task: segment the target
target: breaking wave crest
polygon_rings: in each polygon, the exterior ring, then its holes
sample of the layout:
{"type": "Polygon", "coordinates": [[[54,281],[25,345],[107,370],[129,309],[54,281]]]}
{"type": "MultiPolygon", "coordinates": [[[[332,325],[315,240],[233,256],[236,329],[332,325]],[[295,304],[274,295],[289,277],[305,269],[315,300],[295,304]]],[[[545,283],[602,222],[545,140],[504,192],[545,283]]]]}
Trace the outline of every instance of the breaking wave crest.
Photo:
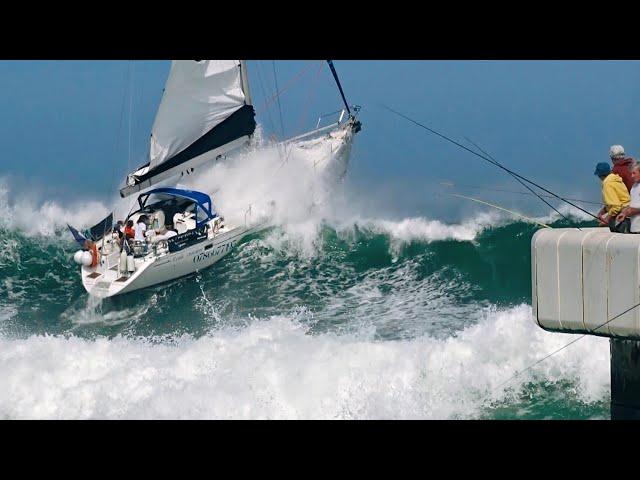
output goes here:
{"type": "Polygon", "coordinates": [[[62,231],[68,223],[81,227],[89,227],[108,214],[109,210],[107,206],[100,202],[94,201],[78,201],[64,207],[53,201],[38,202],[26,196],[13,197],[17,194],[11,191],[6,179],[0,178],[0,228],[10,230],[19,230],[28,235],[54,236],[62,231]]]}
{"type": "MultiPolygon", "coordinates": [[[[495,211],[476,214],[454,223],[419,216],[401,219],[364,217],[354,210],[347,191],[329,191],[310,176],[312,164],[294,161],[300,151],[281,152],[275,148],[257,157],[217,164],[187,185],[211,193],[217,210],[235,224],[269,212],[274,227],[250,237],[211,269],[119,298],[99,301],[86,296],[71,258],[76,245],[65,230],[67,222],[79,228],[89,227],[114,209],[118,218],[130,209],[131,199],[109,202],[39,203],[11,193],[8,182],[0,180],[0,418],[540,418],[554,405],[558,416],[606,417],[605,399],[609,389],[607,340],[588,337],[503,385],[499,384],[574,337],[543,332],[530,319],[530,239],[539,226],[495,211]]],[[[566,226],[551,213],[544,223],[566,226]]],[[[588,219],[560,210],[581,222],[588,219]]]]}
{"type": "Polygon", "coordinates": [[[487,310],[479,323],[460,332],[457,336],[441,339],[428,336],[385,342],[375,341],[370,330],[338,334],[312,334],[300,318],[309,313],[256,320],[245,328],[223,328],[198,338],[187,335],[158,338],[131,338],[120,335],[113,338],[86,339],[73,336],[34,336],[21,340],[0,338],[0,418],[269,418],[408,419],[489,418],[504,408],[516,409],[515,417],[532,416],[530,398],[551,394],[559,396],[557,402],[577,403],[585,408],[602,403],[608,394],[608,345],[605,339],[590,337],[518,376],[504,386],[499,384],[574,337],[544,332],[532,324],[529,307],[523,305],[504,310],[487,310]]]}

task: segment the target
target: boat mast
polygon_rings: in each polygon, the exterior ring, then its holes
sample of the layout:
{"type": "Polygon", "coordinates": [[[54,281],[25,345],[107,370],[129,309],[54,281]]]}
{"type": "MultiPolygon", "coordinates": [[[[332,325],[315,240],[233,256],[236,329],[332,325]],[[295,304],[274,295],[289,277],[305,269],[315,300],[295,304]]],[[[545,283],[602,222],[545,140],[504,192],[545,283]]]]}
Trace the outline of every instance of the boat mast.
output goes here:
{"type": "Polygon", "coordinates": [[[352,115],[344,94],[341,84],[334,66],[332,60],[327,60],[327,64],[328,63],[334,78],[336,82],[347,111],[349,115],[349,117],[352,117],[352,115]]]}
{"type": "Polygon", "coordinates": [[[240,60],[241,85],[245,96],[245,103],[250,106],[252,103],[248,78],[247,61],[245,60],[240,60]]]}

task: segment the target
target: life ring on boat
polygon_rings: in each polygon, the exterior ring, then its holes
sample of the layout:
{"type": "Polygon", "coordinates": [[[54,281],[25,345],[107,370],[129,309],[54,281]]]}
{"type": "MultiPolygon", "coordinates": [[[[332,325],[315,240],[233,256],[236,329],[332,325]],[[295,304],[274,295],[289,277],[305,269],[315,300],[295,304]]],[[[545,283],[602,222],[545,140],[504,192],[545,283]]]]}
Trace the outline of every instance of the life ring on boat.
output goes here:
{"type": "Polygon", "coordinates": [[[92,267],[92,268],[97,266],[99,261],[99,253],[97,247],[95,243],[92,243],[89,248],[92,258],[92,262],[90,266],[92,267]]]}

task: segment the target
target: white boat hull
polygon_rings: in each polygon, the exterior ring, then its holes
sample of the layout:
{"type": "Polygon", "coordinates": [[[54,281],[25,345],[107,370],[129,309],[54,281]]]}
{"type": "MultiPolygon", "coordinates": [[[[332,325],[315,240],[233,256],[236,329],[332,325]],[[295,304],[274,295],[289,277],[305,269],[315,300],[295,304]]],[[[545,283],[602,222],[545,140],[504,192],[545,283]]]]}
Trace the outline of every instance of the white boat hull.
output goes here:
{"type": "MultiPolygon", "coordinates": [[[[257,225],[249,227],[226,228],[204,240],[176,252],[135,258],[135,272],[120,272],[119,265],[120,254],[119,249],[102,256],[99,266],[94,267],[81,266],[82,282],[88,293],[93,296],[105,298],[128,293],[182,277],[212,266],[230,252],[245,236],[268,227],[266,220],[257,225]]],[[[328,188],[340,182],[347,172],[353,137],[357,131],[355,118],[346,123],[328,126],[296,137],[285,142],[303,151],[311,169],[323,182],[328,188]]],[[[141,189],[136,185],[135,190],[141,189]]]]}
{"type": "Polygon", "coordinates": [[[101,298],[105,298],[132,292],[141,289],[176,279],[199,271],[211,266],[228,254],[246,236],[265,228],[265,223],[252,227],[236,227],[174,253],[168,253],[162,256],[135,258],[136,270],[129,276],[123,275],[118,268],[118,252],[103,258],[100,265],[93,267],[81,266],[82,283],[89,294],[101,298]]]}
{"type": "Polygon", "coordinates": [[[347,172],[353,140],[355,134],[354,125],[355,119],[343,124],[313,131],[307,133],[286,141],[291,147],[305,153],[301,157],[306,158],[315,174],[323,179],[327,186],[333,186],[339,183],[345,176],[347,172]]]}

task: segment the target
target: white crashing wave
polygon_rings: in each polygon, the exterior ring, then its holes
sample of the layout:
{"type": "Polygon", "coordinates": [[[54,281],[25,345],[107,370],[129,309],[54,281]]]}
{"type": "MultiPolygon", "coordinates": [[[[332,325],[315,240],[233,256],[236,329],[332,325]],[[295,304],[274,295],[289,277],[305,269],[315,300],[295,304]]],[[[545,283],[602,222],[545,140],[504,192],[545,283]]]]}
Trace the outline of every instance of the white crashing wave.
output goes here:
{"type": "Polygon", "coordinates": [[[295,318],[277,317],[251,323],[247,328],[221,330],[197,339],[183,337],[165,341],[123,338],[89,340],[76,337],[34,336],[23,340],[0,338],[0,418],[271,418],[345,419],[480,418],[495,404],[517,402],[514,397],[530,383],[572,382],[577,400],[587,403],[605,400],[609,387],[608,340],[589,336],[500,387],[502,382],[575,337],[545,332],[534,325],[528,305],[488,314],[483,321],[444,341],[424,336],[410,340],[375,342],[369,333],[309,335],[295,318]]]}
{"type": "MultiPolygon", "coordinates": [[[[208,193],[212,196],[216,210],[236,224],[254,220],[269,214],[277,225],[305,219],[314,208],[329,201],[334,184],[321,166],[332,159],[341,142],[340,138],[327,137],[323,139],[308,140],[284,146],[271,144],[257,138],[258,148],[201,169],[196,177],[182,177],[178,186],[197,189],[208,193]]],[[[77,227],[88,227],[96,223],[113,210],[117,219],[123,218],[135,203],[135,195],[123,200],[114,191],[114,198],[106,204],[92,200],[78,201],[65,205],[50,201],[37,201],[25,192],[17,199],[18,192],[10,192],[8,180],[0,178],[0,226],[13,229],[19,229],[30,235],[55,235],[69,223],[77,227]]],[[[173,179],[162,184],[172,185],[177,180],[173,179]]]]}
{"type": "MultiPolygon", "coordinates": [[[[568,204],[564,203],[558,207],[558,211],[567,218],[572,219],[572,218],[577,221],[592,221],[595,219],[586,213],[568,204]]],[[[547,217],[547,221],[556,221],[561,219],[557,212],[551,211],[547,217]]],[[[583,210],[590,211],[590,208],[586,208],[582,206],[583,210]]],[[[594,211],[593,214],[597,213],[597,211],[594,211]]]]}
{"type": "Polygon", "coordinates": [[[355,221],[357,226],[379,233],[385,233],[398,242],[405,243],[413,241],[424,241],[428,242],[446,240],[472,241],[486,228],[505,224],[509,221],[503,216],[494,212],[482,212],[457,224],[448,224],[438,220],[431,220],[419,217],[403,219],[399,221],[370,219],[355,221]]]}
{"type": "MultiPolygon", "coordinates": [[[[317,256],[322,250],[321,231],[325,222],[347,237],[356,228],[391,236],[393,250],[410,241],[434,241],[447,240],[472,241],[487,227],[504,225],[511,220],[498,212],[481,212],[459,223],[450,224],[440,220],[418,217],[397,220],[364,218],[349,208],[349,195],[343,192],[317,203],[319,196],[312,193],[324,191],[303,163],[296,163],[291,158],[283,164],[282,155],[274,151],[265,150],[264,155],[249,157],[238,163],[231,162],[216,164],[193,185],[186,185],[209,192],[213,196],[215,208],[233,222],[240,223],[271,213],[274,224],[281,228],[270,233],[265,240],[270,247],[279,250],[288,250],[307,257],[317,256]],[[269,172],[280,167],[281,176],[270,177],[269,172]],[[286,178],[296,178],[297,182],[289,182],[286,178]]],[[[10,192],[5,182],[0,181],[0,226],[19,230],[28,235],[42,235],[46,236],[67,235],[66,228],[67,223],[79,228],[89,227],[113,210],[117,218],[123,218],[131,207],[132,199],[116,199],[109,205],[94,201],[77,201],[66,206],[50,201],[39,204],[25,199],[9,202],[10,192]]],[[[10,251],[10,244],[0,244],[0,252],[10,251]]]]}
{"type": "Polygon", "coordinates": [[[29,235],[53,236],[65,228],[68,223],[80,228],[90,227],[108,214],[109,208],[101,202],[95,201],[77,201],[64,207],[53,201],[38,202],[28,195],[18,196],[18,192],[11,192],[8,183],[5,179],[0,178],[0,227],[19,230],[29,235]]]}
{"type": "MultiPolygon", "coordinates": [[[[277,146],[259,140],[259,149],[227,159],[202,169],[195,178],[183,177],[181,186],[205,191],[213,197],[215,209],[233,223],[241,223],[269,215],[275,224],[283,227],[307,254],[318,249],[317,237],[322,221],[343,230],[355,226],[390,235],[397,244],[413,241],[433,241],[450,239],[470,242],[486,227],[508,223],[515,220],[512,216],[488,208],[460,222],[452,223],[444,219],[432,219],[420,217],[400,219],[362,218],[349,192],[334,188],[334,183],[318,173],[317,165],[327,161],[336,147],[336,139],[323,141],[315,139],[290,146],[277,146]]],[[[121,200],[115,191],[113,200],[105,204],[94,200],[78,201],[65,205],[51,201],[37,202],[27,195],[16,198],[18,192],[10,192],[7,180],[0,179],[0,226],[19,229],[30,235],[52,235],[64,229],[67,223],[82,228],[91,226],[113,210],[117,219],[124,218],[135,202],[135,196],[121,200]]],[[[568,206],[561,206],[560,211],[580,219],[587,219],[586,215],[568,206]]],[[[547,218],[541,220],[552,221],[558,218],[556,213],[547,218]]]]}
{"type": "Polygon", "coordinates": [[[275,223],[281,224],[306,220],[309,216],[318,217],[318,210],[324,213],[326,204],[331,204],[334,187],[339,183],[320,166],[328,162],[332,164],[340,159],[334,154],[338,147],[339,139],[331,138],[321,138],[287,145],[274,144],[262,141],[256,148],[246,153],[242,153],[204,169],[194,179],[184,178],[185,185],[211,194],[217,209],[229,219],[238,223],[265,215],[272,217],[275,223]]]}
{"type": "Polygon", "coordinates": [[[279,228],[270,232],[263,240],[264,245],[271,249],[308,258],[320,256],[323,251],[322,228],[323,224],[330,226],[345,240],[354,240],[356,229],[369,233],[384,235],[390,238],[390,253],[395,256],[401,247],[412,242],[431,242],[449,240],[472,242],[487,228],[504,226],[510,222],[509,218],[495,212],[481,212],[459,223],[449,224],[439,220],[418,217],[406,218],[399,220],[365,218],[346,212],[338,213],[334,212],[330,215],[310,214],[303,220],[290,220],[286,223],[278,224],[279,228]]]}

